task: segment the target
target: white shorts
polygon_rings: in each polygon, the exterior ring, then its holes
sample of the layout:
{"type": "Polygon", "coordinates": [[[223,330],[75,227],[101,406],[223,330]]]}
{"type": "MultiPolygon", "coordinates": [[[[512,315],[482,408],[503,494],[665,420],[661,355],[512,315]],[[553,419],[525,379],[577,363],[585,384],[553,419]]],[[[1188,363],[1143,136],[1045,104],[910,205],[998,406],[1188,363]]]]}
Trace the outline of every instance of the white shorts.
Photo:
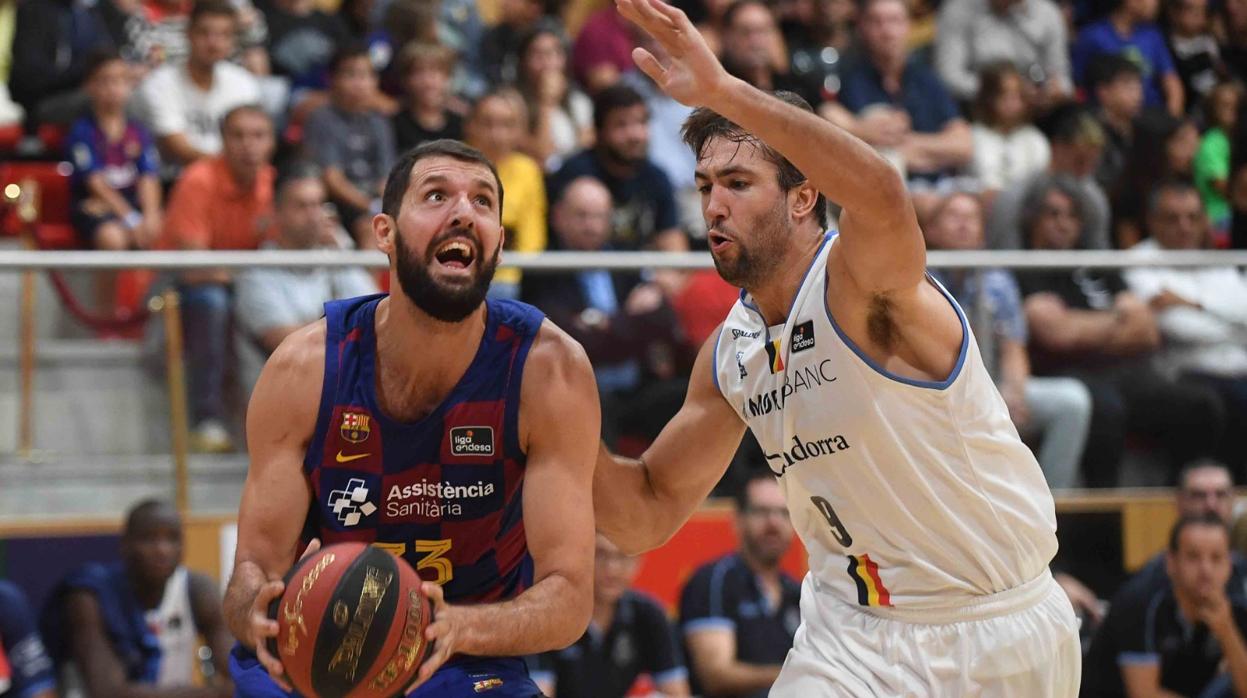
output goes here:
{"type": "Polygon", "coordinates": [[[801,599],[802,622],[781,672],[770,693],[770,698],[893,697],[905,696],[967,698],[974,696],[997,697],[1073,698],[1078,695],[1081,671],[1081,648],[1076,617],[1065,593],[1046,570],[1041,576],[1017,588],[986,597],[963,608],[949,611],[905,613],[905,620],[878,615],[859,606],[848,605],[825,590],[808,574],[804,580],[801,599]]]}

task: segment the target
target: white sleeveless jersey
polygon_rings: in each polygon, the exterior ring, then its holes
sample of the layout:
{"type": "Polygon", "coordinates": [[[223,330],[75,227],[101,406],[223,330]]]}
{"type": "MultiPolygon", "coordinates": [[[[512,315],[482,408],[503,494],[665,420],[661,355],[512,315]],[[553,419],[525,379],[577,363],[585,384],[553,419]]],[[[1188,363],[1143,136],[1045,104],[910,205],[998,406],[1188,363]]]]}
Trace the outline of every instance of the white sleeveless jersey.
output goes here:
{"type": "Polygon", "coordinates": [[[146,613],[145,618],[149,626],[158,639],[162,654],[156,684],[161,687],[174,687],[191,685],[193,681],[193,668],[198,640],[198,632],[195,625],[189,590],[189,572],[180,565],[166,582],[163,596],[159,606],[146,613]]]}
{"type": "Polygon", "coordinates": [[[956,367],[945,382],[925,382],[892,375],[863,354],[839,329],[826,304],[826,261],[836,238],[829,233],[815,257],[784,324],[770,327],[745,293],[726,318],[715,346],[715,380],[722,394],[753,431],[785,493],[794,527],[808,551],[810,570],[818,584],[849,604],[919,610],[952,609],[989,594],[1011,589],[1041,575],[1057,550],[1054,503],[1042,473],[1030,450],[1020,441],[1003,401],[984,366],[962,310],[938,283],[962,321],[963,341],[956,367]]]}

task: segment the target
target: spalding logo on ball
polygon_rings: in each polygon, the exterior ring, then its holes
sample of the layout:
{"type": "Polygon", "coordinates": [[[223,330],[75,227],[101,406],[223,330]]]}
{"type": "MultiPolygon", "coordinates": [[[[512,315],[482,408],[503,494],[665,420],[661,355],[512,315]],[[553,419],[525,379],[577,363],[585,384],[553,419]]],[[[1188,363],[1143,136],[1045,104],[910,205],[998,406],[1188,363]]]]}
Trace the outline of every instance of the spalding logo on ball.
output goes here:
{"type": "Polygon", "coordinates": [[[269,651],[282,661],[288,680],[303,696],[325,698],[387,698],[401,693],[412,681],[430,648],[423,634],[430,620],[430,606],[420,589],[421,579],[404,560],[360,542],[331,545],[300,561],[287,575],[283,595],[270,606],[269,615],[279,622],[278,636],[269,641],[269,651]]]}

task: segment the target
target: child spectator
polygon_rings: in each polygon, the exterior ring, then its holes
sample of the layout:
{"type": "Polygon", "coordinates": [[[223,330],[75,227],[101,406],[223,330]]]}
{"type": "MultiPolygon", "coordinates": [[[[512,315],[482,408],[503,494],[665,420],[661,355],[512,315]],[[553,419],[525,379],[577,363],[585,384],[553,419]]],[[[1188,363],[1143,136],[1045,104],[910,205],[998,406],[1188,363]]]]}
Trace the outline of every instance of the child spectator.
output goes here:
{"type": "Polygon", "coordinates": [[[1220,79],[1224,72],[1216,40],[1211,33],[1208,20],[1208,0],[1169,0],[1166,13],[1167,17],[1166,35],[1184,91],[1187,110],[1190,111],[1200,105],[1220,79]]]}
{"type": "Polygon", "coordinates": [[[977,120],[972,127],[974,154],[971,164],[972,174],[979,178],[984,188],[992,192],[1000,191],[1048,167],[1051,153],[1047,139],[1029,120],[1029,108],[1024,96],[1023,75],[1010,63],[998,63],[985,69],[980,77],[980,89],[975,105],[977,120]]]}
{"type": "MultiPolygon", "coordinates": [[[[524,109],[522,98],[512,90],[504,89],[488,93],[475,103],[465,128],[466,141],[479,150],[495,165],[505,196],[501,219],[505,230],[505,249],[523,252],[540,252],[547,247],[547,203],[545,185],[540,165],[530,157],[517,150],[523,137],[524,109]]],[[[504,267],[497,272],[490,290],[491,296],[513,298],[518,297],[520,277],[519,270],[504,267]]]]}
{"type": "Polygon", "coordinates": [[[403,107],[391,119],[398,152],[404,152],[427,141],[447,138],[459,140],[463,138],[463,117],[449,108],[451,79],[455,65],[455,55],[449,48],[432,43],[414,42],[403,47],[398,59],[402,85],[405,95],[403,107]]]}
{"type": "Polygon", "coordinates": [[[1090,64],[1098,56],[1106,54],[1127,57],[1136,63],[1144,81],[1144,104],[1154,107],[1164,107],[1175,116],[1183,114],[1184,102],[1182,83],[1175,69],[1172,57],[1161,33],[1155,23],[1158,0],[1118,0],[1118,4],[1108,17],[1084,27],[1072,47],[1072,61],[1076,82],[1085,85],[1090,64]]]}
{"type": "Polygon", "coordinates": [[[1242,87],[1236,83],[1225,82],[1218,85],[1209,93],[1205,112],[1210,127],[1201,139],[1194,163],[1194,181],[1199,190],[1210,222],[1213,241],[1217,248],[1229,247],[1229,231],[1232,211],[1227,197],[1231,160],[1231,138],[1237,123],[1244,92],[1242,87]]]}
{"type": "Polygon", "coordinates": [[[145,249],[155,242],[161,231],[161,192],[158,177],[159,160],[151,136],[141,124],[126,117],[125,108],[132,91],[129,68],[117,53],[108,52],[97,55],[88,66],[85,87],[90,100],[90,112],[74,124],[68,137],[68,149],[75,167],[73,217],[76,231],[86,247],[108,250],[145,249]]]}
{"type": "Polygon", "coordinates": [[[564,158],[579,149],[590,145],[593,140],[593,106],[588,97],[570,84],[567,66],[567,51],[564,37],[554,24],[541,23],[522,39],[518,47],[519,63],[517,86],[527,106],[529,117],[527,127],[528,135],[522,148],[549,171],[556,171],[564,158]]]}
{"type": "Polygon", "coordinates": [[[1142,75],[1138,66],[1124,57],[1115,55],[1104,55],[1095,59],[1088,71],[1088,82],[1098,108],[1098,116],[1107,136],[1102,156],[1095,177],[1106,191],[1114,191],[1135,140],[1135,122],[1143,111],[1143,94],[1142,75]]]}
{"type": "MultiPolygon", "coordinates": [[[[90,101],[90,111],[72,126],[68,139],[68,150],[74,164],[72,222],[83,247],[105,250],[146,249],[157,240],[161,231],[161,189],[158,176],[159,159],[151,136],[141,124],[126,117],[125,108],[132,91],[129,66],[113,51],[95,56],[88,65],[85,89],[90,101]]],[[[96,274],[96,299],[99,309],[110,312],[115,300],[116,272],[102,271],[96,274]]]]}
{"type": "Polygon", "coordinates": [[[346,225],[361,248],[374,247],[371,218],[382,209],[380,198],[386,177],[395,158],[394,136],[389,121],[380,114],[368,108],[368,98],[377,91],[377,79],[366,49],[360,45],[337,52],[330,64],[330,103],[312,112],[305,127],[304,140],[314,160],[325,169],[324,180],[329,194],[338,210],[340,220],[346,225]]]}

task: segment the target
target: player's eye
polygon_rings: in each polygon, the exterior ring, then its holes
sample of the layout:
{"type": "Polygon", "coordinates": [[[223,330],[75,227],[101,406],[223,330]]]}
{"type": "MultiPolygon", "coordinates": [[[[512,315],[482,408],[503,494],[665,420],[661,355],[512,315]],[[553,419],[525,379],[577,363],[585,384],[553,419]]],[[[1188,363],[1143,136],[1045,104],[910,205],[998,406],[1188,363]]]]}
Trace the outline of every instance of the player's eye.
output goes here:
{"type": "Polygon", "coordinates": [[[476,203],[481,206],[488,207],[492,206],[492,200],[489,196],[480,195],[475,198],[476,203]]]}
{"type": "Polygon", "coordinates": [[[711,188],[711,184],[702,184],[697,187],[698,192],[702,195],[709,195],[711,188]]]}
{"type": "Polygon", "coordinates": [[[439,190],[432,190],[425,195],[425,199],[429,201],[435,201],[439,202],[445,200],[445,194],[439,190]]]}
{"type": "Polygon", "coordinates": [[[742,190],[748,187],[748,183],[744,180],[740,179],[733,179],[730,184],[731,188],[735,190],[742,190]]]}

